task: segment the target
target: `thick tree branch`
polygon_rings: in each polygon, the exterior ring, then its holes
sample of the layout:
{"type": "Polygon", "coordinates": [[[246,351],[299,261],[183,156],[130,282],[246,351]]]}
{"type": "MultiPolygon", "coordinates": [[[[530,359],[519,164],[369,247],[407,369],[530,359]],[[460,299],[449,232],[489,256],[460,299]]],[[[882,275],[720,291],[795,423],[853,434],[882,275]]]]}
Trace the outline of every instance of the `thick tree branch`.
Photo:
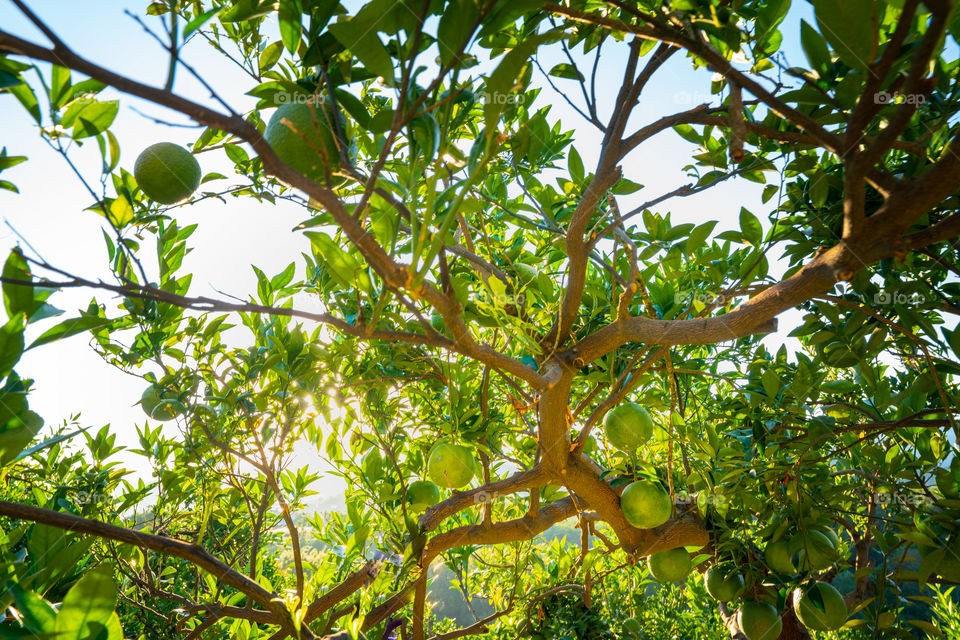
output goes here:
{"type": "MultiPolygon", "coordinates": [[[[226,585],[240,591],[272,613],[273,623],[286,627],[289,633],[295,633],[289,613],[276,594],[269,592],[259,584],[215,558],[204,549],[196,545],[174,539],[125,528],[73,515],[25,505],[0,501],[0,515],[20,520],[30,521],[65,530],[94,536],[127,544],[185,560],[214,576],[226,585]]],[[[301,630],[307,638],[313,635],[304,626],[301,630]]]]}
{"type": "Polygon", "coordinates": [[[517,473],[505,479],[486,484],[478,488],[465,491],[457,491],[449,498],[429,508],[419,519],[419,526],[426,532],[433,531],[443,520],[468,507],[480,504],[487,504],[499,497],[509,495],[524,490],[537,488],[546,484],[550,476],[542,467],[537,466],[530,470],[517,473]]]}

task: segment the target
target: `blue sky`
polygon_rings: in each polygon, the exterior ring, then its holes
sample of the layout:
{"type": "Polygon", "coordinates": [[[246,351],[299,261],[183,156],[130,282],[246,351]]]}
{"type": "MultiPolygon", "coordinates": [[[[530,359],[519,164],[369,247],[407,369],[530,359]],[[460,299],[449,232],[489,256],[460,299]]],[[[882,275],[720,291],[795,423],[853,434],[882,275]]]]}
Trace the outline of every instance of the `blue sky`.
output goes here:
{"type": "MultiPolygon", "coordinates": [[[[89,195],[59,156],[40,141],[33,121],[10,95],[0,95],[0,144],[12,155],[28,155],[30,160],[4,173],[3,178],[18,184],[20,195],[0,190],[0,214],[39,254],[59,267],[79,275],[110,280],[99,215],[82,210],[92,203],[89,195]]],[[[175,215],[181,224],[201,223],[192,241],[196,249],[184,262],[184,272],[194,273],[193,294],[215,294],[215,289],[243,297],[256,286],[251,261],[269,274],[279,272],[307,246],[302,237],[289,231],[304,216],[301,209],[283,204],[276,206],[231,199],[226,205],[213,200],[178,209],[175,215]]],[[[144,415],[135,404],[146,385],[143,381],[111,368],[93,353],[81,336],[27,353],[18,367],[19,374],[37,379],[31,405],[53,426],[79,412],[81,425],[112,424],[121,445],[136,444],[134,424],[142,424],[144,415]]],[[[31,3],[40,16],[77,52],[106,67],[148,83],[164,84],[167,62],[165,51],[122,10],[143,15],[146,4],[106,0],[90,3],[71,0],[47,0],[31,3]]],[[[159,140],[191,144],[200,130],[161,126],[138,112],[182,123],[186,120],[163,109],[108,89],[101,96],[121,99],[121,109],[112,129],[122,145],[121,165],[129,170],[140,150],[159,140]]],[[[636,198],[642,201],[688,182],[680,169],[689,162],[690,145],[669,131],[643,145],[623,162],[625,176],[647,186],[636,198]]],[[[650,84],[633,120],[639,124],[695,105],[694,98],[709,96],[710,73],[693,71],[685,57],[678,53],[650,84]]],[[[676,201],[658,212],[672,211],[674,222],[720,220],[716,232],[736,227],[739,208],[744,205],[764,220],[769,206],[760,205],[761,185],[733,180],[701,196],[676,201]]],[[[252,88],[252,79],[198,38],[188,44],[182,56],[238,111],[252,109],[255,100],[243,94],[252,88]]],[[[599,137],[547,86],[540,98],[567,127],[575,127],[575,143],[588,168],[596,161],[599,137]]],[[[623,48],[604,54],[597,86],[607,88],[602,111],[608,113],[621,79],[623,48]]],[[[43,39],[8,0],[0,0],[0,22],[4,29],[41,43],[43,39]]],[[[800,15],[811,21],[808,5],[799,1],[784,26],[786,50],[793,64],[803,64],[796,43],[800,15]]],[[[96,185],[100,162],[94,141],[71,153],[85,175],[96,185]]],[[[181,71],[174,89],[187,97],[216,106],[197,81],[181,71]]],[[[70,291],[54,295],[53,304],[71,313],[89,302],[92,292],[70,291]]],[[[233,169],[217,151],[198,156],[204,172],[217,171],[231,177],[233,169]]],[[[6,224],[0,225],[0,249],[4,254],[19,241],[6,224]]],[[[782,315],[780,335],[769,338],[775,347],[796,322],[797,313],[782,315]]],[[[541,60],[546,70],[562,59],[541,60]]],[[[154,29],[161,30],[158,19],[145,17],[154,29]]],[[[211,185],[222,189],[228,180],[211,185]]]]}

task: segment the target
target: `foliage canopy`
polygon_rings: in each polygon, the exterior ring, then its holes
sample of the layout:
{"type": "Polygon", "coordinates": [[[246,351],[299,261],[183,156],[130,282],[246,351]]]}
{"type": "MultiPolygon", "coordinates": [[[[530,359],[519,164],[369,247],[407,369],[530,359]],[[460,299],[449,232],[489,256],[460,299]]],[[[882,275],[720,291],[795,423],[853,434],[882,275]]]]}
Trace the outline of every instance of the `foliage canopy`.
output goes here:
{"type": "MultiPolygon", "coordinates": [[[[16,249],[1,274],[8,321],[0,329],[2,492],[5,635],[59,633],[58,638],[172,637],[309,638],[337,633],[446,639],[463,636],[637,635],[647,577],[645,556],[686,547],[700,570],[712,565],[743,577],[748,611],[766,601],[782,614],[782,638],[800,637],[792,593],[815,579],[842,585],[852,627],[890,638],[937,628],[905,599],[930,582],[951,582],[960,549],[960,463],[956,462],[960,327],[949,328],[959,311],[960,164],[957,2],[945,0],[817,0],[798,28],[803,61],[782,47],[790,0],[563,1],[499,0],[257,0],[152,2],[139,20],[172,53],[166,83],[117,75],[71,48],[22,0],[12,2],[49,40],[47,44],[0,29],[0,100],[18,100],[67,163],[78,143],[98,145],[102,175],[81,175],[95,197],[114,281],[97,281],[16,249]],[[83,333],[106,362],[144,379],[147,420],[138,428],[143,477],[122,470],[112,430],[46,433],[26,402],[32,383],[14,373],[29,323],[50,324],[30,349],[83,333]],[[239,298],[198,296],[182,266],[196,226],[177,223],[179,208],[212,197],[298,205],[303,218],[290,233],[300,252],[280,274],[256,271],[258,287],[239,298]],[[201,124],[191,150],[201,160],[222,153],[236,174],[205,174],[200,191],[182,205],[162,206],[142,193],[112,128],[120,102],[97,97],[108,86],[201,124]],[[196,39],[241,67],[257,107],[240,113],[212,92],[211,106],[176,93],[176,76],[193,73],[182,47],[196,39]],[[740,207],[737,228],[716,233],[717,219],[675,225],[668,208],[731,180],[761,184],[766,221],[740,207]],[[650,79],[679,63],[714,73],[704,104],[637,122],[650,79]],[[439,561],[452,568],[464,593],[483,595],[494,613],[459,631],[429,615],[428,569],[439,561]],[[465,446],[478,463],[472,485],[414,504],[406,496],[438,444],[465,446]],[[652,152],[674,133],[696,147],[682,168],[691,182],[670,191],[630,173],[630,154],[652,152]],[[294,463],[294,443],[306,443],[347,485],[343,513],[302,516],[321,471],[294,463]],[[619,493],[636,480],[660,484],[673,500],[666,524],[638,530],[624,516],[619,493]],[[631,451],[610,446],[600,425],[609,410],[628,401],[641,405],[654,420],[653,437],[631,451]],[[309,178],[282,162],[263,135],[275,107],[302,114],[281,133],[317,155],[309,178]],[[96,297],[78,316],[53,323],[57,289],[87,287],[96,297]],[[771,351],[762,339],[790,308],[805,314],[790,334],[800,347],[771,351]],[[571,518],[581,532],[579,545],[546,540],[539,534],[571,518]],[[577,133],[550,113],[558,97],[581,114],[577,133]],[[616,64],[619,86],[597,86],[598,68],[616,64]],[[586,135],[600,148],[595,166],[585,164],[586,135]]],[[[743,636],[735,601],[713,607],[730,634],[743,636]]],[[[816,615],[822,588],[806,592],[805,615],[816,615]]],[[[2,153],[0,171],[25,160],[2,153]]]]}

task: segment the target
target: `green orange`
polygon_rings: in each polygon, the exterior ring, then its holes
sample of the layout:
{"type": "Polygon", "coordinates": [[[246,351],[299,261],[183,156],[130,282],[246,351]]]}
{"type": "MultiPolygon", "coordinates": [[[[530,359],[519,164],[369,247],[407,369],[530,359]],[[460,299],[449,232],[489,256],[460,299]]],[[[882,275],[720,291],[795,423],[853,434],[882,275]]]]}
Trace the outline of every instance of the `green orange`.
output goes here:
{"type": "Polygon", "coordinates": [[[675,582],[680,582],[686,579],[692,569],[692,562],[689,554],[682,548],[677,548],[652,554],[648,558],[648,568],[655,579],[662,583],[675,582]]]}
{"type": "Polygon", "coordinates": [[[782,621],[779,613],[773,606],[765,602],[755,601],[746,601],[737,613],[737,621],[744,634],[750,640],[775,640],[779,637],[782,630],[782,621]]]}
{"type": "Polygon", "coordinates": [[[439,486],[447,488],[457,489],[466,486],[472,479],[476,470],[476,461],[471,450],[466,447],[444,442],[436,445],[432,450],[428,459],[427,469],[430,479],[439,486]]]}
{"type": "Polygon", "coordinates": [[[183,413],[184,409],[183,405],[180,403],[177,395],[168,391],[160,389],[156,385],[152,385],[143,392],[140,400],[140,404],[145,413],[150,417],[159,421],[168,421],[174,419],[183,413]]]}
{"type": "Polygon", "coordinates": [[[297,103],[282,104],[272,115],[265,130],[264,137],[282,161],[308,178],[316,182],[333,186],[341,181],[332,177],[328,184],[327,177],[340,169],[340,151],[335,132],[333,111],[323,103],[319,106],[313,103],[297,103]]]}
{"type": "Polygon", "coordinates": [[[651,438],[653,434],[653,422],[648,412],[642,407],[633,403],[625,403],[614,408],[607,413],[604,420],[604,432],[609,442],[619,450],[629,453],[633,452],[651,438]]]}
{"type": "Polygon", "coordinates": [[[817,581],[808,587],[802,587],[795,590],[793,604],[795,613],[802,624],[809,629],[819,631],[830,631],[838,629],[844,624],[848,616],[848,610],[842,596],[831,584],[817,581]]]}
{"type": "Polygon", "coordinates": [[[193,155],[181,146],[167,142],[161,142],[146,148],[137,158],[134,168],[134,175],[142,192],[151,199],[162,204],[174,204],[187,198],[200,186],[201,170],[199,164],[193,155]]]}
{"type": "Polygon", "coordinates": [[[408,504],[411,511],[415,513],[421,513],[430,507],[438,503],[440,499],[440,494],[438,486],[435,483],[428,480],[419,480],[412,483],[407,487],[406,498],[408,504]]]}
{"type": "Polygon", "coordinates": [[[632,483],[626,487],[621,496],[621,507],[627,521],[634,527],[647,529],[654,528],[663,524],[669,519],[672,512],[672,504],[669,494],[659,483],[649,480],[641,480],[632,483]]]}
{"type": "Polygon", "coordinates": [[[704,575],[704,584],[707,591],[712,597],[721,602],[728,602],[740,596],[744,589],[744,579],[738,572],[724,572],[724,570],[715,566],[707,570],[704,575]]]}

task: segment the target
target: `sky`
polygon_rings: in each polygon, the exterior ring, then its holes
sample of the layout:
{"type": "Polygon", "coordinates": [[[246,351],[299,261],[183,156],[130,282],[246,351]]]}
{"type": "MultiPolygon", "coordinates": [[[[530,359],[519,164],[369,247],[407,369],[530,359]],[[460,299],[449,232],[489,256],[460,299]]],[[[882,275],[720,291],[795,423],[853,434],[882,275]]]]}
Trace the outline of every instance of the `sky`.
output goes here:
{"type": "MultiPolygon", "coordinates": [[[[0,145],[11,155],[27,155],[30,160],[4,172],[2,178],[18,185],[20,194],[0,190],[0,253],[20,244],[62,269],[85,278],[111,280],[102,232],[102,216],[85,210],[93,200],[62,158],[40,140],[35,124],[13,97],[0,93],[0,145]]],[[[192,295],[218,295],[218,290],[244,298],[257,286],[251,262],[269,274],[278,273],[309,246],[303,237],[290,231],[304,216],[301,208],[285,203],[263,205],[249,199],[231,199],[225,204],[212,199],[177,209],[175,216],[180,225],[200,223],[191,241],[194,250],[184,261],[182,273],[194,273],[192,295]]],[[[147,384],[108,365],[90,349],[86,336],[81,335],[27,352],[16,369],[21,376],[36,379],[30,406],[54,426],[77,415],[80,426],[110,424],[120,446],[136,446],[136,428],[146,418],[136,403],[147,384]]],[[[95,4],[73,0],[46,0],[29,4],[75,52],[114,71],[160,87],[166,79],[167,54],[124,10],[143,17],[154,30],[163,31],[158,19],[145,15],[146,3],[100,0],[95,4]]],[[[111,129],[122,145],[120,165],[130,170],[141,149],[161,140],[192,145],[200,130],[165,126],[151,118],[187,123],[186,118],[108,88],[99,97],[122,100],[119,114],[111,129]]],[[[734,179],[699,196],[672,201],[655,212],[671,212],[674,223],[719,220],[715,233],[736,228],[740,206],[746,206],[763,221],[776,199],[763,206],[760,201],[761,185],[734,179]]],[[[682,172],[693,146],[668,131],[641,146],[623,162],[624,176],[647,186],[635,197],[639,203],[690,181],[682,172]]],[[[641,124],[710,99],[710,73],[692,70],[688,60],[679,53],[651,80],[632,122],[641,124]]],[[[185,46],[182,56],[237,111],[251,110],[256,100],[243,94],[252,88],[252,79],[197,37],[185,46]]],[[[553,105],[552,116],[575,130],[574,143],[588,168],[597,162],[599,136],[546,86],[540,100],[553,105]]],[[[597,86],[612,89],[603,96],[601,111],[608,114],[621,79],[623,48],[603,56],[597,86]]],[[[10,0],[0,0],[0,22],[5,30],[36,42],[44,42],[41,34],[24,20],[10,0]]],[[[788,59],[803,60],[796,41],[800,16],[812,21],[808,4],[797,1],[783,28],[788,59]]],[[[100,155],[93,140],[70,155],[96,188],[99,177],[100,155]]],[[[219,189],[241,181],[220,151],[197,156],[205,173],[217,171],[233,178],[212,184],[219,189]]],[[[74,290],[56,293],[50,301],[69,315],[87,306],[94,292],[74,290]]],[[[185,97],[216,107],[203,87],[186,73],[179,72],[174,89],[185,97]]],[[[766,339],[775,350],[800,319],[797,311],[781,315],[780,331],[766,339]]],[[[331,479],[323,488],[332,497],[342,492],[339,482],[331,479]]],[[[49,322],[28,332],[28,341],[53,324],[49,322]]],[[[542,59],[545,70],[562,60],[542,59]]],[[[542,76],[535,75],[534,84],[544,85],[542,76]]],[[[103,293],[97,299],[115,305],[103,293]]]]}

